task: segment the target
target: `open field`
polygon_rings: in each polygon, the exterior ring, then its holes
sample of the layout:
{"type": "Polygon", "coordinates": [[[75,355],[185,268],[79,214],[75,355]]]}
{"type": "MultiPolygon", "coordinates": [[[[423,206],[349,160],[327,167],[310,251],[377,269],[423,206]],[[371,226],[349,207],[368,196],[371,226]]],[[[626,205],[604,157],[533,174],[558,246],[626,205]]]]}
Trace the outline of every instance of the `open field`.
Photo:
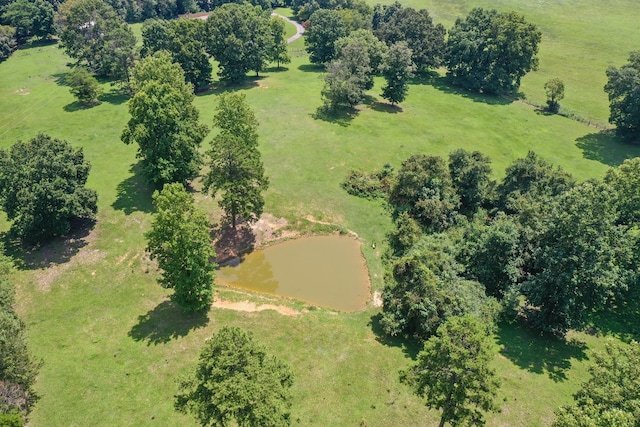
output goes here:
{"type": "MultiPolygon", "coordinates": [[[[191,419],[174,412],[172,402],[176,378],[194,364],[203,341],[222,325],[237,325],[251,330],[271,351],[293,365],[295,379],[292,417],[294,425],[355,426],[365,419],[367,426],[434,425],[440,415],[427,409],[398,382],[398,370],[410,364],[417,350],[413,344],[380,336],[375,306],[357,314],[340,314],[294,302],[224,289],[217,294],[226,299],[286,305],[305,313],[287,317],[273,311],[243,312],[214,308],[204,317],[187,317],[167,301],[167,292],[155,284],[156,272],[144,253],[144,232],[150,227],[151,191],[136,171],[135,147],[122,144],[119,136],[128,118],[126,99],[106,83],[103,103],[88,109],[79,107],[63,83],[67,59],[54,43],[24,48],[0,65],[0,148],[44,132],[82,147],[93,168],[87,185],[99,192],[98,222],[92,231],[24,255],[15,278],[19,292],[19,311],[27,323],[33,352],[45,361],[36,388],[43,395],[31,416],[31,425],[190,425],[191,419]]],[[[640,148],[619,143],[607,133],[565,118],[542,114],[524,103],[457,92],[436,77],[415,82],[401,111],[380,102],[380,80],[358,113],[335,118],[319,116],[321,73],[301,52],[303,41],[292,44],[293,60],[282,73],[272,70],[236,89],[245,93],[259,120],[261,151],[271,186],[266,195],[265,210],[303,232],[313,230],[318,221],[359,234],[375,290],[382,287],[381,245],[391,223],[382,203],[349,197],[338,185],[350,168],[375,169],[388,162],[399,168],[401,160],[417,152],[445,155],[457,148],[482,151],[493,159],[494,177],[501,177],[507,164],[532,149],[582,179],[602,175],[606,169],[640,153],[640,148]]],[[[568,16],[576,15],[570,0],[553,7],[519,10],[544,30],[540,72],[526,79],[521,89],[530,98],[541,103],[543,81],[557,75],[565,80],[568,106],[582,116],[606,123],[607,103],[601,88],[607,63],[622,64],[637,35],[615,34],[613,24],[629,25],[637,5],[619,0],[606,17],[595,0],[580,2],[585,21],[597,18],[612,26],[582,34],[583,21],[559,25],[568,16]],[[590,55],[599,56],[582,68],[573,68],[572,78],[562,76],[561,59],[569,57],[574,67],[593,41],[600,40],[590,55]],[[548,29],[557,28],[557,40],[552,44],[548,29]],[[614,49],[609,45],[619,38],[622,42],[614,49]]],[[[504,382],[500,392],[503,413],[488,416],[489,425],[548,426],[555,406],[567,403],[585,377],[591,349],[603,346],[604,339],[576,333],[568,343],[549,342],[514,325],[503,325],[496,335],[496,367],[504,382]]],[[[458,13],[482,2],[450,2],[435,14],[437,2],[414,0],[413,4],[433,10],[437,21],[450,24],[458,13]]],[[[217,94],[227,88],[215,87],[195,99],[203,122],[210,125],[217,94]]],[[[198,203],[217,220],[217,206],[209,197],[198,196],[198,203]]],[[[502,1],[499,8],[514,8],[522,2],[502,1]]]]}
{"type": "MultiPolygon", "coordinates": [[[[605,69],[611,65],[619,67],[627,61],[629,52],[640,48],[640,34],[637,29],[637,19],[640,14],[640,4],[633,0],[615,0],[604,2],[596,0],[540,0],[530,1],[508,0],[452,0],[448,1],[434,0],[407,0],[400,3],[419,9],[428,9],[435,22],[441,23],[449,30],[457,18],[464,18],[472,8],[479,7],[504,11],[516,11],[540,28],[543,34],[539,55],[540,63],[539,70],[526,76],[522,82],[521,91],[529,101],[539,104],[545,104],[544,83],[555,76],[564,81],[566,97],[561,103],[566,110],[588,121],[604,125],[608,124],[608,99],[602,88],[606,82],[605,69]]],[[[394,0],[368,0],[369,4],[391,4],[394,0]]]]}

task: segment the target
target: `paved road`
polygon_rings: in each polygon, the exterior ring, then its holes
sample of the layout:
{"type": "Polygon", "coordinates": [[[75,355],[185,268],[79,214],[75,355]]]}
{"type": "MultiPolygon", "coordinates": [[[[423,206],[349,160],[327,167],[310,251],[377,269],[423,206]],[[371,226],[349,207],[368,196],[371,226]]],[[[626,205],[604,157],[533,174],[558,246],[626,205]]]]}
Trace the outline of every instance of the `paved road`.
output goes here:
{"type": "Polygon", "coordinates": [[[292,24],[296,27],[297,33],[293,36],[287,39],[287,41],[289,44],[293,42],[301,37],[305,31],[304,27],[301,24],[286,17],[275,13],[271,14],[281,18],[292,24]]]}

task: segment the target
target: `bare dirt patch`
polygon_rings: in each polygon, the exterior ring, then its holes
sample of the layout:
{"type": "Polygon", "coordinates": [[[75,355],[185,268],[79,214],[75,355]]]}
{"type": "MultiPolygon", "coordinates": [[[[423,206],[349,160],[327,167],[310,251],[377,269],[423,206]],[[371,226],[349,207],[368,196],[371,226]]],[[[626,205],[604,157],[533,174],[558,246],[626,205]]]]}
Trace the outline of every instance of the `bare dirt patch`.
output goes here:
{"type": "Polygon", "coordinates": [[[255,312],[267,310],[273,310],[283,315],[289,316],[301,314],[299,311],[290,307],[270,304],[264,304],[258,305],[249,301],[242,301],[236,302],[219,299],[212,303],[212,307],[247,312],[255,312]]]}
{"type": "Polygon", "coordinates": [[[382,307],[383,303],[383,301],[381,295],[381,291],[378,290],[374,292],[372,298],[372,305],[375,307],[382,307]]]}

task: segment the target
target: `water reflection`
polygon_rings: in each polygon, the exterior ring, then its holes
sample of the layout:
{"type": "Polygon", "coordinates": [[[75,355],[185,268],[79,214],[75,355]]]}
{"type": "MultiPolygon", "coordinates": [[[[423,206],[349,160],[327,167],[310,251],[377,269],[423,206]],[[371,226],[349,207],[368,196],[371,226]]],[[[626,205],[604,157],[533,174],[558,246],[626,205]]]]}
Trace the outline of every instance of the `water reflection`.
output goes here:
{"type": "Polygon", "coordinates": [[[369,284],[367,271],[360,250],[358,242],[351,238],[332,236],[318,236],[289,241],[261,250],[252,252],[237,266],[222,267],[218,272],[218,279],[223,283],[259,292],[268,293],[295,298],[316,305],[349,312],[358,311],[364,308],[369,295],[369,284]]]}

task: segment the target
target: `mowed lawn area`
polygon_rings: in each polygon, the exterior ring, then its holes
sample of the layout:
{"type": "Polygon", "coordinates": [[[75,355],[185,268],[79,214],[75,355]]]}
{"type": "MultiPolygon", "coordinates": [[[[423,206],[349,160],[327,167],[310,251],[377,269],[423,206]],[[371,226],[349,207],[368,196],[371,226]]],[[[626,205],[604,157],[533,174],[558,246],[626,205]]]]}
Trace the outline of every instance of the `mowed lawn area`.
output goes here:
{"type": "MultiPolygon", "coordinates": [[[[345,314],[266,296],[221,288],[217,295],[226,299],[291,306],[304,313],[288,317],[272,311],[244,312],[213,308],[204,316],[187,316],[168,302],[167,293],[156,282],[157,272],[144,253],[144,233],[149,227],[152,210],[151,190],[137,172],[136,147],[123,145],[119,137],[128,119],[127,97],[105,82],[103,103],[88,109],[77,104],[64,83],[67,59],[56,44],[39,44],[19,50],[0,66],[0,148],[43,132],[82,147],[93,167],[87,186],[98,191],[100,212],[94,229],[28,252],[12,247],[17,259],[18,310],[27,324],[33,352],[44,361],[36,387],[42,397],[31,416],[31,426],[70,425],[195,425],[192,419],[172,410],[177,379],[195,364],[203,342],[224,324],[250,329],[269,350],[292,365],[294,374],[292,425],[347,426],[436,425],[440,414],[429,410],[398,381],[398,371],[411,363],[419,348],[413,343],[381,336],[378,322],[380,309],[370,305],[363,313],[345,314]]],[[[398,168],[403,159],[417,152],[444,156],[458,148],[481,151],[493,159],[494,178],[499,179],[510,162],[532,150],[582,179],[602,176],[608,168],[640,154],[640,148],[621,143],[607,132],[560,116],[549,116],[522,102],[482,96],[451,89],[440,76],[416,79],[401,109],[392,108],[379,97],[382,81],[378,80],[369,100],[355,112],[334,117],[319,115],[322,70],[309,64],[300,39],[291,46],[294,61],[283,71],[270,70],[240,87],[227,88],[218,84],[196,98],[202,122],[210,125],[219,92],[227,90],[245,93],[260,122],[260,148],[271,185],[266,195],[265,210],[301,232],[333,228],[353,231],[359,236],[372,280],[372,291],[382,288],[384,239],[392,223],[383,203],[350,197],[338,185],[350,168],[377,169],[387,162],[398,168]]],[[[543,83],[556,75],[565,81],[567,97],[563,104],[580,116],[605,124],[608,113],[603,74],[607,64],[623,65],[629,50],[640,45],[640,36],[632,21],[639,9],[632,1],[603,3],[594,0],[553,2],[442,2],[413,0],[404,4],[431,9],[436,20],[450,27],[454,19],[477,5],[520,11],[543,30],[540,71],[525,78],[521,89],[528,100],[544,103],[543,83]]],[[[499,395],[503,412],[488,415],[488,426],[549,426],[556,406],[570,402],[572,394],[586,378],[591,350],[603,347],[606,338],[572,332],[567,342],[548,341],[516,325],[502,325],[495,337],[497,353],[494,363],[503,382],[499,395]]],[[[215,200],[197,193],[197,203],[208,212],[213,224],[220,218],[215,200]]],[[[7,231],[8,223],[1,222],[0,231],[7,231]]]]}

